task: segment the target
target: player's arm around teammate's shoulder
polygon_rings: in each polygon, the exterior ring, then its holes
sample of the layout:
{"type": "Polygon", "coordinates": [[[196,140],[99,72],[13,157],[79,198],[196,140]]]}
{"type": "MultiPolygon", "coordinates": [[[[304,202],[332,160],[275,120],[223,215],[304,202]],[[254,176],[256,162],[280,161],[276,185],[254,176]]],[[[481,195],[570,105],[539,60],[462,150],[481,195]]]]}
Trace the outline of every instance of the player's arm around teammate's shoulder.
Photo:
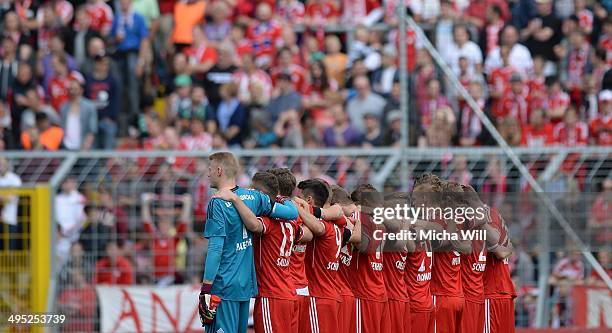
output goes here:
{"type": "Polygon", "coordinates": [[[262,223],[252,211],[240,198],[236,193],[230,190],[221,190],[214,194],[212,198],[216,198],[230,202],[233,204],[242,220],[243,223],[248,230],[252,232],[257,234],[262,233],[264,228],[262,223]]]}
{"type": "Polygon", "coordinates": [[[304,200],[300,198],[296,197],[293,199],[297,206],[299,216],[302,220],[304,224],[310,231],[314,237],[322,236],[325,232],[325,225],[314,216],[311,212],[310,205],[304,200]]]}
{"type": "Polygon", "coordinates": [[[483,225],[483,229],[486,233],[486,238],[487,250],[495,254],[498,259],[504,259],[509,257],[513,252],[513,247],[511,242],[506,232],[502,232],[505,225],[504,221],[497,211],[491,211],[489,221],[483,225]],[[498,223],[501,228],[496,228],[492,218],[499,219],[500,223],[498,223]]]}

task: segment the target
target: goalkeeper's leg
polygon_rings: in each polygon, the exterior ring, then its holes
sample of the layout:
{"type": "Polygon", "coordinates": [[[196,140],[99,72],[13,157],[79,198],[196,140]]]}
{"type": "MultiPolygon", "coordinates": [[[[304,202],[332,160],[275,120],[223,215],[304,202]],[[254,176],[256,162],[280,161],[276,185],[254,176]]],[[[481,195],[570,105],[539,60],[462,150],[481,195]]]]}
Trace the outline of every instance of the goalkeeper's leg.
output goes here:
{"type": "Polygon", "coordinates": [[[216,332],[220,330],[227,333],[231,332],[244,333],[246,332],[246,327],[248,323],[248,302],[240,302],[234,301],[222,300],[219,305],[214,319],[211,324],[205,326],[205,332],[209,333],[216,332]],[[242,317],[241,314],[242,303],[246,303],[247,305],[246,322],[243,330],[240,330],[242,317]]]}

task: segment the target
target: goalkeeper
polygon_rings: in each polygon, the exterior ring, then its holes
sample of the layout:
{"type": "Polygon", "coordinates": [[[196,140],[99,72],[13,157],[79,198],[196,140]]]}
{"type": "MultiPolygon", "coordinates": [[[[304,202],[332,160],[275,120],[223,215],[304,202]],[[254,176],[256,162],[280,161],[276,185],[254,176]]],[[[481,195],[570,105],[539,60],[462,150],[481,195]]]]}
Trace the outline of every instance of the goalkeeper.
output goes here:
{"type": "MultiPolygon", "coordinates": [[[[204,237],[209,239],[208,250],[200,296],[199,311],[200,317],[206,332],[244,333],[247,329],[250,299],[257,294],[257,284],[253,258],[252,233],[246,229],[234,204],[219,198],[213,198],[208,205],[204,237]],[[219,307],[214,296],[220,298],[219,307]]],[[[256,190],[240,188],[236,184],[236,177],[238,173],[238,162],[232,154],[227,152],[221,152],[210,155],[209,161],[208,175],[212,189],[233,191],[256,216],[268,216],[289,220],[296,219],[298,215],[296,207],[290,200],[283,204],[277,203],[268,196],[256,190]]]]}

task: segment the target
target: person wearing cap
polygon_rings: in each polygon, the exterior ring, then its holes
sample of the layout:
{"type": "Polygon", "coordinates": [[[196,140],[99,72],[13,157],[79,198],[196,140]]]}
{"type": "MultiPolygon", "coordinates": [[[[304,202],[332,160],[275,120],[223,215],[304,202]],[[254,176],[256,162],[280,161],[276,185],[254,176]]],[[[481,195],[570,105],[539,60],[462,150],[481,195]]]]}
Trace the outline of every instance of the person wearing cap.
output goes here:
{"type": "Polygon", "coordinates": [[[59,149],[62,143],[64,132],[61,128],[52,124],[47,114],[41,112],[36,114],[35,118],[35,126],[31,126],[31,124],[27,124],[21,134],[21,145],[26,150],[42,150],[55,151],[59,149]]]}
{"type": "Polygon", "coordinates": [[[514,117],[519,119],[522,125],[523,124],[527,123],[529,119],[529,106],[528,102],[529,92],[525,84],[523,76],[519,72],[514,72],[510,78],[510,90],[503,95],[500,113],[494,114],[494,115],[498,121],[506,117],[514,117]]]}
{"type": "Polygon", "coordinates": [[[75,77],[69,80],[68,85],[69,99],[60,108],[61,122],[61,126],[64,131],[63,145],[70,150],[88,150],[94,148],[93,144],[98,130],[98,117],[95,104],[82,96],[84,80],[81,78],[75,77]]]}
{"type": "Polygon", "coordinates": [[[594,144],[601,145],[612,145],[612,90],[602,90],[599,95],[599,103],[600,101],[599,113],[597,117],[590,121],[589,126],[590,141],[594,144]]]}
{"type": "Polygon", "coordinates": [[[386,127],[387,129],[385,134],[384,143],[385,146],[397,146],[400,144],[401,136],[401,122],[402,116],[400,110],[392,110],[387,114],[386,119],[386,127]]]}
{"type": "Polygon", "coordinates": [[[175,77],[173,82],[174,84],[174,90],[168,98],[168,105],[166,117],[170,120],[173,120],[177,118],[179,114],[179,110],[185,109],[189,107],[191,103],[191,99],[192,81],[190,76],[185,74],[180,74],[175,77]]]}

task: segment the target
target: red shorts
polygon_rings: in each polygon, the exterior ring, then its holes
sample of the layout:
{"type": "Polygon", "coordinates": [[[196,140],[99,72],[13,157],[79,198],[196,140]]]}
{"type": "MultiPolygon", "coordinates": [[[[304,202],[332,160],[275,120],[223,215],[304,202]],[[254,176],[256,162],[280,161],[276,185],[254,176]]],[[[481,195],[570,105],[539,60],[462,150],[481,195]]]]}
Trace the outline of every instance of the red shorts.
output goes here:
{"type": "Polygon", "coordinates": [[[338,333],[350,333],[355,332],[356,328],[355,321],[355,311],[356,313],[355,297],[351,295],[344,295],[341,302],[339,311],[340,315],[338,322],[338,333]]]}
{"type": "Polygon", "coordinates": [[[430,312],[417,312],[411,311],[410,315],[411,321],[411,330],[413,327],[415,331],[427,333],[434,333],[435,319],[435,313],[433,310],[430,312]]]}
{"type": "Polygon", "coordinates": [[[410,333],[411,329],[410,302],[388,299],[388,309],[386,318],[383,322],[383,332],[395,332],[410,333]]]}
{"type": "Polygon", "coordinates": [[[338,322],[340,306],[340,302],[334,299],[328,299],[309,296],[308,299],[308,304],[302,304],[301,308],[299,329],[299,333],[334,333],[338,331],[338,322]]]}
{"type": "Polygon", "coordinates": [[[473,302],[466,299],[464,306],[462,318],[461,323],[461,332],[466,333],[479,332],[483,332],[484,328],[484,303],[473,302]]]}
{"type": "Polygon", "coordinates": [[[488,333],[492,332],[497,333],[515,333],[514,306],[514,300],[509,298],[504,299],[485,299],[484,312],[484,321],[485,325],[484,332],[488,333]]]}
{"type": "Polygon", "coordinates": [[[308,310],[307,312],[309,301],[309,297],[307,296],[297,295],[297,299],[294,302],[294,311],[295,315],[292,319],[291,323],[293,328],[292,332],[307,332],[307,324],[302,319],[303,314],[306,319],[308,318],[308,310]],[[307,313],[304,315],[304,311],[307,313]]]}
{"type": "Polygon", "coordinates": [[[380,302],[356,298],[356,318],[355,322],[357,326],[355,332],[358,333],[379,333],[383,332],[383,323],[386,318],[388,310],[388,302],[380,302]]]}
{"type": "Polygon", "coordinates": [[[295,316],[294,313],[294,300],[278,299],[262,297],[256,297],[255,302],[253,315],[254,325],[254,329],[256,333],[275,332],[282,332],[286,330],[286,323],[291,322],[295,316]]]}
{"type": "Polygon", "coordinates": [[[464,297],[448,296],[433,296],[434,304],[436,308],[434,332],[439,333],[461,333],[461,322],[464,305],[464,297]]]}

